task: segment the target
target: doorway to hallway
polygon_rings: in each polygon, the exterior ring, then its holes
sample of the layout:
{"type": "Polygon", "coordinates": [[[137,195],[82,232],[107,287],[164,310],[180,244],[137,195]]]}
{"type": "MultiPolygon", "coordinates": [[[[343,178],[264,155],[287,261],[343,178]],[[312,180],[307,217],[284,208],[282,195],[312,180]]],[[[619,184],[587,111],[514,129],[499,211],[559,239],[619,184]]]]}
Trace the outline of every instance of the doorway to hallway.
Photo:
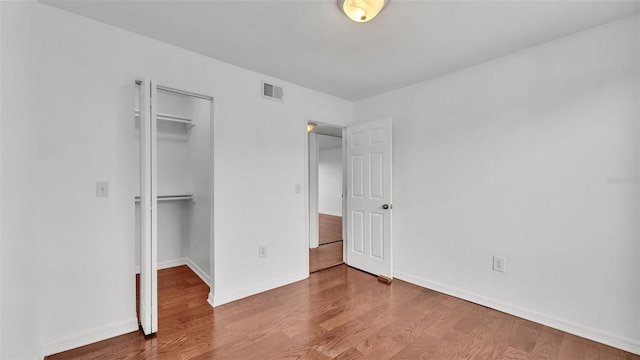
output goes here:
{"type": "Polygon", "coordinates": [[[310,189],[309,196],[310,212],[309,269],[310,273],[344,263],[343,232],[343,210],[344,174],[342,136],[343,128],[324,124],[315,123],[313,130],[309,132],[309,169],[310,189]]]}

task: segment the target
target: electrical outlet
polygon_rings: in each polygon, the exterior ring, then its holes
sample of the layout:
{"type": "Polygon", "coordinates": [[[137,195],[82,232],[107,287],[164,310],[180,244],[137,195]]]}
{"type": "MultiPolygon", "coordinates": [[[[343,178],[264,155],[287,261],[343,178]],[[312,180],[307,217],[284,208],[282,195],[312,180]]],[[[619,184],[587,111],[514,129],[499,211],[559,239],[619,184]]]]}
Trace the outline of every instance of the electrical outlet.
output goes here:
{"type": "Polygon", "coordinates": [[[96,197],[108,197],[109,195],[109,182],[107,181],[97,181],[96,184],[96,197]]]}
{"type": "Polygon", "coordinates": [[[267,255],[267,249],[265,245],[261,245],[260,247],[259,245],[259,258],[265,258],[267,255]]]}
{"type": "Polygon", "coordinates": [[[495,271],[502,272],[506,272],[506,260],[504,257],[494,256],[493,257],[493,270],[495,271]]]}

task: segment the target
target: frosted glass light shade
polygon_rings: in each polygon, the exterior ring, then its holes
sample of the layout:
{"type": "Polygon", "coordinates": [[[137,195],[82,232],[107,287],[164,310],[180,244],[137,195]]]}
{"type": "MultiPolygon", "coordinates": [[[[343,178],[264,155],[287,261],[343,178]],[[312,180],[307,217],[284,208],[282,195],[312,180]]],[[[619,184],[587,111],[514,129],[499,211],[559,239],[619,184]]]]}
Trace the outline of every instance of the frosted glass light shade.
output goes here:
{"type": "Polygon", "coordinates": [[[374,18],[382,9],[385,5],[386,0],[338,0],[338,5],[346,15],[354,21],[359,22],[365,22],[374,18]]]}

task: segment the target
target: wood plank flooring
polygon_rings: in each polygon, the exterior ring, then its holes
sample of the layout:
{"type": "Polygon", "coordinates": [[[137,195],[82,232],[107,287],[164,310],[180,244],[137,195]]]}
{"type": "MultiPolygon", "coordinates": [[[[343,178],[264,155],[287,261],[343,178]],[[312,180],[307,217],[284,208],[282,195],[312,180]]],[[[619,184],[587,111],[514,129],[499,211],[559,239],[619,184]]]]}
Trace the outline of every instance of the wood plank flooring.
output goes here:
{"type": "Polygon", "coordinates": [[[640,359],[635,355],[452,297],[398,280],[389,285],[381,284],[371,275],[340,265],[311,275],[308,279],[212,309],[206,302],[208,288],[187,266],[159,271],[159,333],[146,339],[139,331],[52,356],[46,359],[365,359],[583,359],[640,359]]]}
{"type": "Polygon", "coordinates": [[[343,241],[338,241],[327,244],[321,244],[318,248],[309,249],[309,269],[310,273],[326,269],[343,263],[343,241]]]}
{"type": "Polygon", "coordinates": [[[319,213],[318,216],[318,240],[320,245],[334,242],[339,240],[343,240],[342,231],[342,216],[327,215],[329,214],[319,213]]]}

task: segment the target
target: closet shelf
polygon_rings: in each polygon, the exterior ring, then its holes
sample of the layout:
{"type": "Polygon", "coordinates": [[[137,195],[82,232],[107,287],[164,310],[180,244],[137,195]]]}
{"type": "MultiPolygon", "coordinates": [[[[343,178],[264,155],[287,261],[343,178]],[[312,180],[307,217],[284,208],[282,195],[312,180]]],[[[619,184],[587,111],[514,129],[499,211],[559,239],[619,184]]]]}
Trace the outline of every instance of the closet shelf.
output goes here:
{"type": "MultiPolygon", "coordinates": [[[[159,120],[175,122],[182,123],[186,124],[188,130],[195,126],[192,119],[190,118],[185,117],[177,115],[170,114],[164,113],[156,113],[156,118],[159,120]]],[[[139,110],[135,110],[134,113],[136,117],[140,116],[139,110]]]]}
{"type": "MultiPolygon", "coordinates": [[[[156,200],[160,202],[165,201],[172,201],[189,200],[193,201],[193,195],[192,193],[189,193],[185,194],[163,195],[158,195],[156,200]]],[[[139,196],[135,196],[135,202],[139,202],[140,201],[140,197],[139,196]]]]}

